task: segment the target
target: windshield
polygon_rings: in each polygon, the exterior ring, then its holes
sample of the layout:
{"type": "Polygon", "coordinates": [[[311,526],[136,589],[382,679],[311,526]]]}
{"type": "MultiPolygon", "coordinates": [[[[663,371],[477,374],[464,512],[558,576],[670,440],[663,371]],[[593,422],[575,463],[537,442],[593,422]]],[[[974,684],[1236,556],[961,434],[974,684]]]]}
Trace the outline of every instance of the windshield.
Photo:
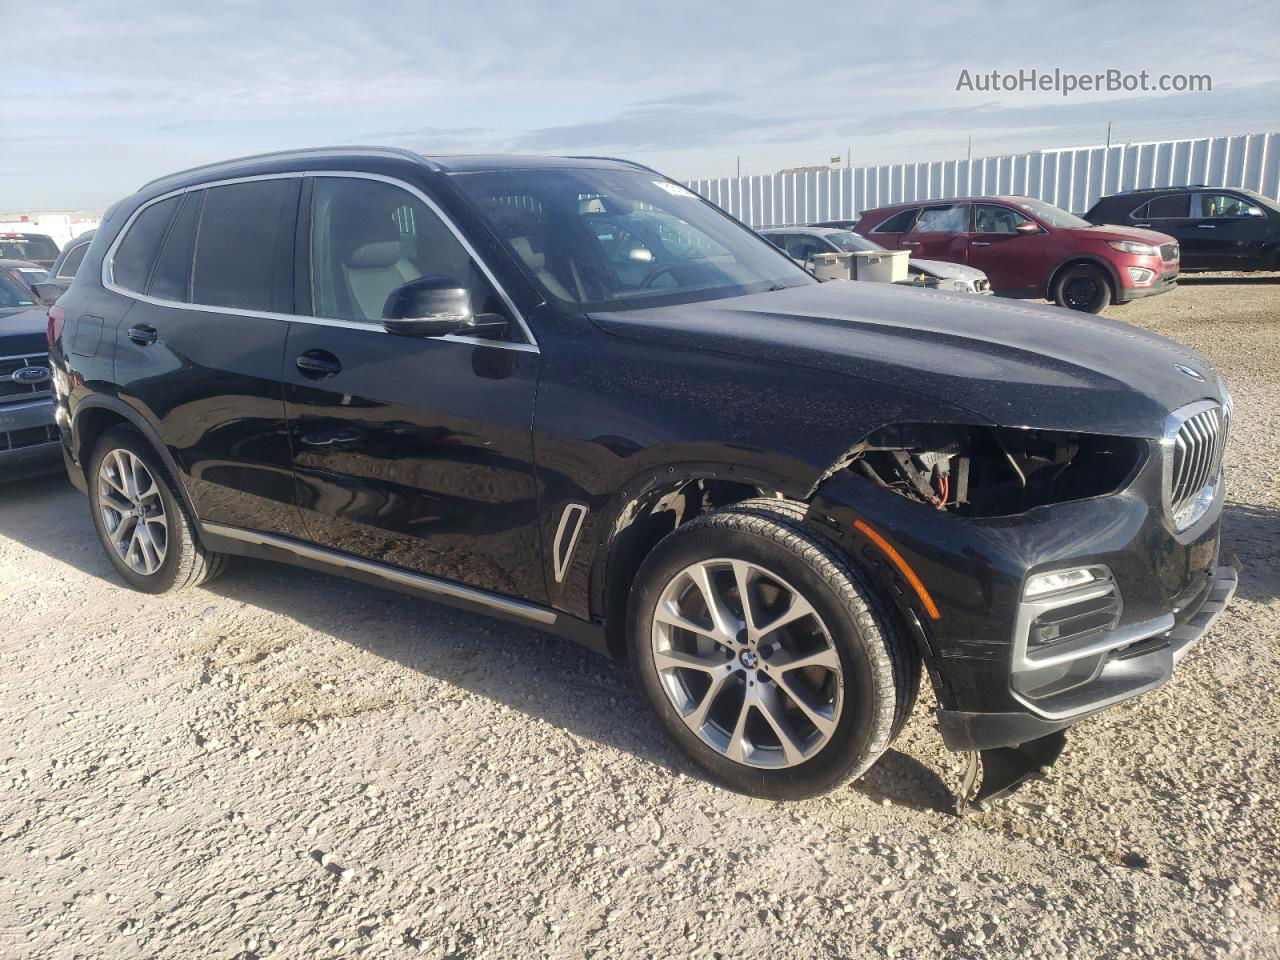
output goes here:
{"type": "Polygon", "coordinates": [[[31,293],[0,268],[0,308],[31,307],[35,306],[35,301],[31,293]]]}
{"type": "Polygon", "coordinates": [[[877,243],[850,231],[839,231],[824,234],[824,239],[837,246],[840,250],[850,252],[880,252],[886,249],[877,243]]]}
{"type": "Polygon", "coordinates": [[[1092,226],[1089,222],[1059,207],[1041,200],[1026,198],[1015,201],[1017,206],[1030,213],[1051,227],[1068,228],[1082,228],[1092,226]]]}
{"type": "Polygon", "coordinates": [[[652,173],[605,169],[525,170],[456,174],[454,182],[473,200],[498,237],[521,262],[549,298],[573,309],[604,311],[730,297],[817,282],[767,242],[687,190],[652,173]]]}

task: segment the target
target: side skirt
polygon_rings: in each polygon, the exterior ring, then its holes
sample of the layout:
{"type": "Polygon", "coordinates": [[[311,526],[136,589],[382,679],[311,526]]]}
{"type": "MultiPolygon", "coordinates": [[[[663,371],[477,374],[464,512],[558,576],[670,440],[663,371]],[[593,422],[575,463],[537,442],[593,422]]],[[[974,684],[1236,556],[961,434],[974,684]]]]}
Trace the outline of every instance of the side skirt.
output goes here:
{"type": "Polygon", "coordinates": [[[488,615],[562,636],[601,654],[609,655],[603,624],[590,622],[560,611],[389,565],[379,563],[290,538],[221,524],[205,522],[200,524],[201,541],[207,550],[276,561],[332,574],[440,602],[454,607],[488,615]]]}

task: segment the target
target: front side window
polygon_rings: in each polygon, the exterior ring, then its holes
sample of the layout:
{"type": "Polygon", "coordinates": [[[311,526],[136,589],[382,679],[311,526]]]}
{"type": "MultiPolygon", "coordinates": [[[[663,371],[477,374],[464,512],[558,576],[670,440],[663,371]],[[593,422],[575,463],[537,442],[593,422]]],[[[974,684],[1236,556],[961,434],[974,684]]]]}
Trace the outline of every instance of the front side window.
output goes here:
{"type": "Polygon", "coordinates": [[[689,191],[650,172],[612,169],[565,168],[456,173],[453,181],[466,194],[497,237],[548,297],[570,308],[596,312],[731,297],[817,282],[808,273],[782,255],[774,246],[689,191]]]}
{"type": "Polygon", "coordinates": [[[1201,193],[1200,197],[1201,207],[1201,217],[1213,219],[1239,218],[1248,217],[1250,207],[1254,205],[1240,197],[1229,194],[1223,194],[1201,193]]]}
{"type": "Polygon", "coordinates": [[[59,268],[58,279],[74,279],[79,268],[89,247],[89,243],[85,242],[73,247],[59,268]]]}
{"type": "Polygon", "coordinates": [[[229,184],[207,188],[197,234],[191,286],[192,303],[285,314],[293,312],[293,262],[294,236],[300,178],[279,178],[229,184]]]}
{"type": "Polygon", "coordinates": [[[423,277],[447,277],[469,291],[473,313],[509,313],[485,275],[445,222],[422,199],[398,186],[381,181],[349,177],[318,177],[315,181],[312,210],[311,261],[313,311],[318,317],[374,323],[381,322],[388,297],[401,285],[423,277]]]}
{"type": "Polygon", "coordinates": [[[916,233],[930,232],[943,233],[962,233],[968,231],[968,204],[955,204],[946,206],[928,207],[922,211],[911,232],[916,233]]]}
{"type": "Polygon", "coordinates": [[[181,200],[181,196],[173,196],[151,204],[143,209],[133,221],[116,250],[112,259],[111,276],[114,284],[127,290],[139,293],[145,293],[151,272],[171,219],[181,200]]]}
{"type": "Polygon", "coordinates": [[[975,209],[975,221],[974,232],[981,234],[1014,234],[1019,223],[1030,222],[1028,217],[1006,206],[994,204],[976,204],[975,209]]]}

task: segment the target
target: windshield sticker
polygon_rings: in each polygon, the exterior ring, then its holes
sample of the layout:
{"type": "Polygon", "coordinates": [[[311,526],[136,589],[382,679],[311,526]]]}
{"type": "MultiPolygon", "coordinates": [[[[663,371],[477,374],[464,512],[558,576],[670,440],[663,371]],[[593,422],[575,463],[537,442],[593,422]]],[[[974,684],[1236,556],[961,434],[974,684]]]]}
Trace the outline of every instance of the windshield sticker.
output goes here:
{"type": "Polygon", "coordinates": [[[696,195],[683,187],[676,184],[665,181],[653,181],[654,185],[674,196],[685,197],[696,197],[696,195]]]}

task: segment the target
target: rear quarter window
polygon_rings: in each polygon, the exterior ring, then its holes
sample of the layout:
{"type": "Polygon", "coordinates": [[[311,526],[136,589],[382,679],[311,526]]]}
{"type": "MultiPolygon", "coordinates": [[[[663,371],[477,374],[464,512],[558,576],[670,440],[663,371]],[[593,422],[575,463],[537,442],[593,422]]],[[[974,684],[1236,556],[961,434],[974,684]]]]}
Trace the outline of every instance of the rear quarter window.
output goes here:
{"type": "Polygon", "coordinates": [[[921,208],[911,208],[899,212],[891,216],[871,231],[874,233],[904,233],[910,230],[921,208]]]}
{"type": "Polygon", "coordinates": [[[129,226],[112,259],[111,277],[114,284],[127,290],[139,293],[145,292],[151,271],[173,215],[178,206],[180,198],[175,196],[154,203],[144,208],[129,226]]]}

